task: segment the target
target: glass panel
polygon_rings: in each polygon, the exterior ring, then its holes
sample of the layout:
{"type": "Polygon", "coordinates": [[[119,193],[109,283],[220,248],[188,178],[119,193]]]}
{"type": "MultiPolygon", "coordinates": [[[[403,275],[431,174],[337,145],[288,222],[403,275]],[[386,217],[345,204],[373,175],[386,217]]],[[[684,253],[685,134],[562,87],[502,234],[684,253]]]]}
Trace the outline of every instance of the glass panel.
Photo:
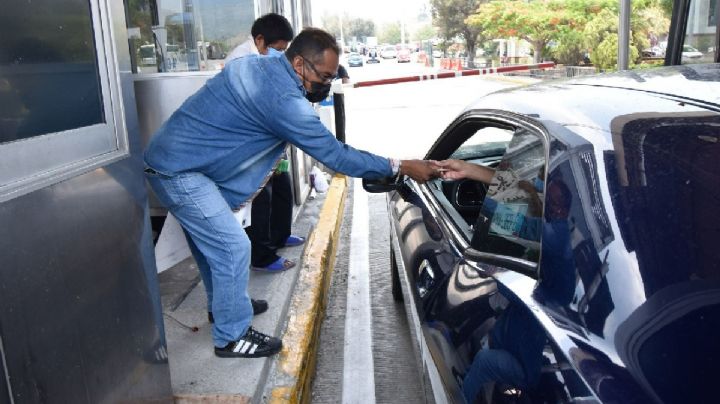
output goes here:
{"type": "Polygon", "coordinates": [[[636,253],[646,295],[649,296],[676,283],[720,279],[720,251],[717,247],[717,234],[720,227],[720,190],[717,186],[720,181],[720,119],[714,116],[704,117],[689,117],[683,120],[673,117],[643,123],[643,130],[626,131],[623,135],[623,161],[614,164],[624,170],[610,185],[610,191],[620,209],[617,220],[626,245],[636,253]]]}
{"type": "Polygon", "coordinates": [[[0,98],[0,144],[45,134],[83,127],[105,122],[101,87],[99,77],[90,5],[86,0],[36,0],[31,2],[15,2],[0,13],[0,98]]]}
{"type": "Polygon", "coordinates": [[[482,251],[521,258],[535,262],[539,260],[544,193],[545,157],[543,142],[538,135],[526,130],[519,130],[514,135],[503,158],[497,166],[482,207],[482,216],[488,220],[481,220],[482,225],[478,227],[471,243],[474,247],[482,251]]]}
{"type": "Polygon", "coordinates": [[[128,7],[128,25],[133,71],[137,73],[172,72],[211,70],[218,70],[222,68],[225,56],[235,47],[247,39],[255,16],[254,0],[126,0],[128,7]]]}
{"type": "Polygon", "coordinates": [[[682,51],[682,64],[706,63],[711,63],[715,61],[717,38],[717,19],[716,17],[718,0],[696,0],[691,3],[688,20],[685,40],[682,51]]]}

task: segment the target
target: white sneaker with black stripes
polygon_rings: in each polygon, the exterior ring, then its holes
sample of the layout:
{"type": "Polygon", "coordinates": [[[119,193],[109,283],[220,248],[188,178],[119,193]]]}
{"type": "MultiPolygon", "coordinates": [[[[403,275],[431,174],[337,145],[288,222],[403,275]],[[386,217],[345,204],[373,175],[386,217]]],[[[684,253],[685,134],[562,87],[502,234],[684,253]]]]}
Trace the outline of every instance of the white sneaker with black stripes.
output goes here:
{"type": "Polygon", "coordinates": [[[222,348],[215,347],[215,355],[219,357],[230,358],[243,358],[266,357],[278,353],[282,347],[282,343],[281,339],[269,336],[255,330],[251,326],[241,338],[236,341],[231,342],[222,348]]]}

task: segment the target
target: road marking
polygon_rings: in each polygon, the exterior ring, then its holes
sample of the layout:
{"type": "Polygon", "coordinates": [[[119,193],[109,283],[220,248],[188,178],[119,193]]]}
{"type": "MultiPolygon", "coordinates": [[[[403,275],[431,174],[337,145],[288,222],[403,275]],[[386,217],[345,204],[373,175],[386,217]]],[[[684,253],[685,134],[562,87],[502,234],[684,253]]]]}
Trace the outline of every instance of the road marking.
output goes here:
{"type": "Polygon", "coordinates": [[[347,300],[344,341],[343,394],[342,403],[347,404],[362,403],[375,404],[374,369],[372,347],[372,332],[369,271],[369,226],[368,195],[363,191],[361,179],[355,179],[353,189],[353,221],[351,230],[347,293],[347,300]]]}

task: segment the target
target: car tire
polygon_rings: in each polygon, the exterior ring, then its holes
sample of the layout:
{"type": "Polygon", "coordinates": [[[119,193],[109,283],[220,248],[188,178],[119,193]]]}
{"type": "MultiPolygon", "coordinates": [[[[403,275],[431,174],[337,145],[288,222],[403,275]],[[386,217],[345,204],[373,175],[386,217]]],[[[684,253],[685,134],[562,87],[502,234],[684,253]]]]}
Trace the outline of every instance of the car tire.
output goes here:
{"type": "Polygon", "coordinates": [[[396,302],[400,302],[404,301],[401,284],[400,285],[399,269],[397,264],[395,254],[392,245],[390,247],[390,260],[391,282],[391,288],[393,300],[396,302]]]}

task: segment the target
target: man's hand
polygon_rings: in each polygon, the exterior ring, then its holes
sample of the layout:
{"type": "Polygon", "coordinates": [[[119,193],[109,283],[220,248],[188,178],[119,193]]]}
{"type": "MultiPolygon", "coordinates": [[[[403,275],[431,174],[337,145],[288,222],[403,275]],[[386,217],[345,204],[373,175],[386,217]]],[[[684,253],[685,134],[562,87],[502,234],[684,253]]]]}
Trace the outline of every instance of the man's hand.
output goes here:
{"type": "Polygon", "coordinates": [[[482,182],[486,184],[490,183],[495,172],[494,169],[481,165],[467,162],[462,160],[452,159],[438,161],[432,160],[428,160],[431,165],[439,174],[444,180],[457,180],[466,178],[482,182]]]}
{"type": "Polygon", "coordinates": [[[414,180],[420,183],[423,183],[427,181],[438,177],[439,173],[433,165],[429,161],[423,160],[402,160],[400,167],[400,174],[409,176],[414,180]]]}
{"type": "Polygon", "coordinates": [[[431,165],[438,171],[443,179],[450,180],[456,180],[470,177],[469,173],[472,169],[471,165],[465,161],[453,159],[438,161],[430,160],[431,165]]]}

